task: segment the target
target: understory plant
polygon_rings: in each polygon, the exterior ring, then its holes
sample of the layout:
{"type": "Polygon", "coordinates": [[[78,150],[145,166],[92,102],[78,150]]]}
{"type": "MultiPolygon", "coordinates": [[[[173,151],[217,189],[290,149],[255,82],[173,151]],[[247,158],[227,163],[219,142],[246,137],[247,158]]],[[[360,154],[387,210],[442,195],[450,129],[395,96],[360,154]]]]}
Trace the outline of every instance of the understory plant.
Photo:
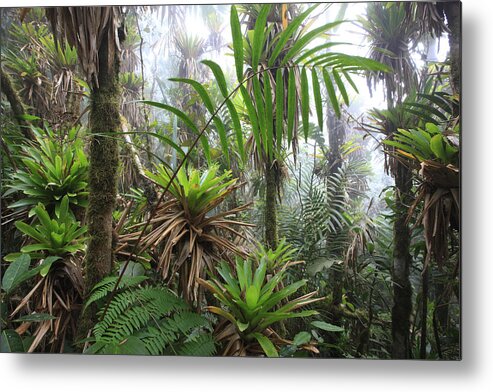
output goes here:
{"type": "Polygon", "coordinates": [[[25,351],[33,352],[41,345],[43,350],[63,352],[76,333],[76,323],[82,300],[83,287],[82,266],[82,251],[86,245],[84,235],[87,228],[76,221],[69,207],[69,196],[65,195],[51,217],[43,204],[39,203],[33,210],[35,223],[30,225],[22,221],[16,221],[15,225],[18,230],[30,238],[30,243],[21,248],[20,252],[7,255],[4,259],[12,262],[5,274],[12,277],[2,282],[3,289],[9,296],[20,285],[29,281],[32,282],[32,288],[22,298],[17,306],[7,312],[9,322],[22,322],[16,331],[20,339],[28,341],[25,351]],[[31,260],[35,260],[36,264],[30,270],[31,260]],[[32,338],[26,340],[25,335],[32,338]],[[15,319],[18,314],[22,315],[15,319]]]}
{"type": "Polygon", "coordinates": [[[46,352],[67,352],[75,336],[79,310],[82,302],[83,284],[81,261],[80,255],[46,256],[33,263],[30,254],[24,253],[13,260],[4,273],[2,281],[2,296],[9,299],[8,303],[12,307],[6,307],[2,322],[9,333],[1,339],[7,339],[8,346],[3,348],[10,350],[32,352],[39,350],[46,352]],[[26,292],[19,289],[27,283],[31,289],[26,292]]]}
{"type": "MultiPolygon", "coordinates": [[[[178,286],[184,298],[190,303],[199,301],[199,289],[196,279],[205,276],[206,268],[213,270],[217,261],[230,258],[232,254],[245,255],[240,243],[247,238],[237,228],[252,225],[229,218],[247,209],[249,205],[244,205],[231,209],[221,210],[223,201],[239,186],[236,179],[232,179],[230,170],[220,174],[217,166],[212,166],[202,172],[196,169],[180,169],[169,187],[169,196],[157,208],[151,223],[151,229],[141,237],[139,252],[152,251],[163,280],[172,281],[177,273],[179,277],[178,286]]],[[[165,188],[171,180],[173,174],[163,165],[156,167],[156,173],[145,173],[158,185],[165,188]]],[[[141,231],[145,223],[134,225],[132,233],[121,236],[120,241],[124,244],[133,244],[141,235],[141,231]]]]}
{"type": "MultiPolygon", "coordinates": [[[[60,207],[54,213],[55,217],[51,218],[46,209],[40,202],[33,210],[39,224],[30,225],[22,221],[15,221],[16,228],[24,234],[31,238],[33,242],[21,248],[21,253],[28,253],[34,258],[38,259],[47,256],[65,256],[69,254],[73,254],[84,249],[85,245],[83,236],[87,230],[86,226],[81,227],[79,222],[76,222],[69,209],[69,196],[64,196],[61,201],[60,207]]],[[[18,255],[17,254],[6,256],[7,261],[18,255]]]]}
{"type": "Polygon", "coordinates": [[[177,296],[171,291],[162,285],[143,285],[147,277],[143,276],[124,276],[114,297],[106,310],[107,299],[114,287],[118,278],[113,276],[106,278],[94,287],[86,303],[85,307],[94,302],[100,304],[99,316],[101,320],[94,326],[92,337],[87,340],[90,344],[84,353],[89,354],[119,354],[212,356],[215,352],[215,345],[211,332],[210,322],[203,316],[193,312],[185,301],[177,296]]]}
{"type": "Polygon", "coordinates": [[[78,128],[71,128],[64,137],[57,135],[55,131],[48,128],[43,129],[31,127],[37,139],[31,144],[25,144],[22,148],[20,159],[21,164],[6,186],[7,190],[3,196],[7,196],[17,192],[21,193],[23,197],[8,206],[16,211],[30,209],[31,216],[34,212],[33,208],[41,202],[49,212],[57,211],[64,196],[68,197],[71,209],[83,208],[87,206],[87,189],[88,161],[83,149],[83,140],[77,137],[78,128]]]}
{"type": "MultiPolygon", "coordinates": [[[[216,314],[223,318],[224,322],[220,324],[216,330],[216,339],[224,344],[222,355],[229,356],[244,356],[250,354],[264,354],[271,358],[279,356],[278,351],[281,346],[291,344],[289,340],[284,339],[271,327],[275,324],[291,318],[307,317],[319,314],[314,310],[297,310],[302,307],[321,300],[324,298],[312,298],[318,293],[314,291],[294,299],[288,298],[306,284],[306,280],[300,280],[285,287],[281,286],[286,274],[286,270],[292,263],[285,263],[280,270],[271,276],[266,275],[268,263],[267,258],[263,258],[254,270],[251,259],[236,258],[236,268],[232,269],[228,263],[222,262],[217,269],[222,281],[213,277],[209,280],[198,279],[199,283],[213,294],[222,306],[207,306],[206,310],[216,314]]],[[[316,348],[308,342],[302,348],[317,352],[316,348]]]]}

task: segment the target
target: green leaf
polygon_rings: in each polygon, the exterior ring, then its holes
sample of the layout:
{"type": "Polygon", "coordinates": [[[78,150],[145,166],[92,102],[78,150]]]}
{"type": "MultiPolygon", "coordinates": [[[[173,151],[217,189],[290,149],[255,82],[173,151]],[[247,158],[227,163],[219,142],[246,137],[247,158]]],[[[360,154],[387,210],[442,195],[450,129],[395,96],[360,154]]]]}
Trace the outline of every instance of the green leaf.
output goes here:
{"type": "Polygon", "coordinates": [[[290,145],[293,137],[293,129],[295,121],[296,97],[296,82],[293,68],[290,68],[289,72],[288,85],[288,104],[287,123],[288,145],[290,145]]]}
{"type": "Polygon", "coordinates": [[[269,4],[264,4],[261,9],[259,13],[255,24],[252,48],[252,62],[251,66],[255,72],[257,69],[260,57],[264,44],[265,28],[267,20],[267,17],[270,11],[271,7],[269,4]]]}
{"type": "Polygon", "coordinates": [[[183,112],[178,109],[166,104],[158,102],[153,101],[143,100],[142,102],[151,106],[163,109],[169,111],[174,114],[183,121],[184,124],[193,132],[197,135],[201,135],[200,138],[201,143],[204,150],[204,154],[208,162],[211,162],[210,147],[206,137],[203,133],[201,133],[191,119],[183,112]]]}
{"type": "Polygon", "coordinates": [[[243,38],[241,30],[240,22],[238,16],[237,10],[235,5],[232,5],[231,8],[230,18],[230,22],[232,34],[233,44],[233,48],[237,78],[240,83],[243,79],[243,38]]]}
{"type": "Polygon", "coordinates": [[[344,332],[344,328],[331,324],[321,321],[314,321],[310,323],[312,324],[311,325],[317,328],[330,332],[344,332]]]}
{"type": "Polygon", "coordinates": [[[426,130],[430,133],[433,134],[441,133],[439,128],[436,124],[428,122],[425,125],[426,130]]]}
{"type": "Polygon", "coordinates": [[[0,353],[13,353],[17,352],[17,353],[25,351],[23,345],[22,340],[19,334],[14,330],[3,330],[0,336],[0,353]]]}
{"type": "Polygon", "coordinates": [[[240,89],[243,100],[247,109],[248,116],[250,120],[251,124],[252,132],[254,136],[255,143],[257,146],[261,146],[261,140],[259,131],[259,127],[256,110],[248,93],[244,86],[240,86],[240,89]]]}
{"type": "Polygon", "coordinates": [[[264,75],[264,91],[265,113],[265,119],[267,134],[267,148],[268,154],[270,159],[273,160],[274,150],[273,152],[274,134],[274,129],[273,108],[272,99],[273,101],[270,79],[268,75],[264,75]]]}
{"type": "Polygon", "coordinates": [[[239,321],[237,321],[236,324],[238,328],[238,329],[240,332],[244,332],[249,326],[249,323],[243,323],[239,321]]]}
{"type": "Polygon", "coordinates": [[[300,346],[309,343],[311,338],[311,334],[305,331],[301,331],[296,335],[295,336],[293,340],[293,345],[298,346],[300,346]]]}
{"type": "Polygon", "coordinates": [[[180,146],[179,146],[170,139],[167,137],[154,132],[149,132],[140,131],[136,132],[122,132],[123,135],[127,134],[132,135],[130,134],[146,135],[154,137],[163,142],[171,147],[175,150],[183,157],[185,156],[185,153],[180,146]]]}
{"type": "MultiPolygon", "coordinates": [[[[232,121],[238,147],[238,151],[240,155],[242,162],[246,161],[246,155],[244,149],[243,138],[243,134],[238,114],[236,109],[234,105],[228,97],[228,93],[226,80],[223,72],[220,66],[216,63],[209,60],[205,60],[201,62],[208,66],[212,71],[215,77],[216,81],[223,96],[226,100],[226,105],[228,109],[232,121]]],[[[226,154],[228,154],[227,158],[229,159],[229,152],[227,146],[223,141],[226,140],[225,133],[221,136],[220,134],[223,150],[226,145],[226,154]]]]}
{"type": "Polygon", "coordinates": [[[323,76],[326,87],[329,97],[332,106],[337,117],[340,117],[341,114],[338,100],[337,99],[336,93],[329,74],[325,68],[323,71],[323,76]]]}
{"type": "Polygon", "coordinates": [[[282,66],[287,64],[289,60],[290,60],[295,56],[299,54],[301,50],[307,46],[310,42],[318,37],[326,31],[344,22],[342,21],[337,21],[335,22],[329,23],[313,30],[307,33],[300,37],[286,54],[283,59],[281,63],[282,66]]]}
{"type": "MultiPolygon", "coordinates": [[[[325,49],[338,45],[350,45],[349,43],[341,42],[329,42],[317,46],[306,51],[304,51],[302,55],[296,59],[296,62],[299,63],[303,62],[304,60],[313,55],[316,54],[320,53],[323,49],[325,49]]],[[[306,61],[306,65],[307,64],[311,62],[314,61],[314,58],[309,59],[311,60],[306,61]]],[[[328,53],[324,53],[324,55],[326,54],[328,53]]]]}
{"type": "Polygon", "coordinates": [[[56,261],[61,258],[57,256],[50,256],[43,260],[41,264],[30,270],[24,272],[16,277],[11,286],[11,291],[12,291],[21,284],[26,281],[37,275],[42,270],[48,266],[50,266],[56,261]]]}
{"type": "Polygon", "coordinates": [[[226,132],[225,127],[222,121],[216,115],[213,119],[216,129],[218,133],[222,150],[222,151],[225,156],[228,167],[230,166],[229,146],[226,132]]]}
{"type": "Polygon", "coordinates": [[[215,79],[222,94],[225,99],[228,95],[228,91],[227,86],[226,79],[223,72],[221,68],[218,64],[213,61],[209,60],[203,60],[202,63],[210,68],[214,75],[215,79]]]}
{"type": "Polygon", "coordinates": [[[23,233],[40,242],[44,242],[46,240],[45,237],[32,226],[27,224],[24,222],[20,221],[16,221],[15,224],[16,228],[23,233]]]}
{"type": "Polygon", "coordinates": [[[278,41],[272,52],[271,56],[268,62],[268,66],[271,67],[273,66],[277,58],[283,49],[285,48],[286,44],[303,22],[306,18],[318,5],[317,3],[309,8],[290,22],[286,29],[279,36],[278,41]]]}
{"type": "Polygon", "coordinates": [[[54,320],[57,318],[47,313],[34,313],[32,314],[26,315],[18,318],[18,319],[12,321],[17,322],[39,322],[49,320],[54,320]]]}
{"type": "Polygon", "coordinates": [[[56,261],[60,259],[60,257],[56,256],[49,256],[45,258],[39,267],[40,268],[39,271],[40,275],[43,277],[47,275],[50,269],[52,264],[56,261]]]}
{"type": "Polygon", "coordinates": [[[245,163],[246,159],[246,155],[244,147],[243,137],[243,133],[241,125],[237,111],[233,103],[229,99],[226,103],[230,114],[234,129],[239,153],[243,164],[245,163]]]}
{"type": "Polygon", "coordinates": [[[257,149],[261,149],[262,146],[267,153],[267,132],[265,120],[265,106],[264,106],[262,90],[258,76],[258,74],[252,78],[253,83],[253,89],[255,101],[255,107],[257,108],[258,118],[257,116],[262,143],[261,145],[257,145],[257,149]]]}
{"type": "Polygon", "coordinates": [[[5,256],[4,257],[4,261],[11,263],[11,262],[15,261],[18,257],[22,255],[22,253],[20,252],[13,252],[15,253],[11,253],[5,256]]]}
{"type": "Polygon", "coordinates": [[[2,289],[8,294],[14,287],[14,282],[21,276],[28,271],[31,261],[30,255],[24,254],[11,263],[3,275],[2,282],[2,289]]]}
{"type": "Polygon", "coordinates": [[[282,72],[282,69],[278,68],[276,72],[276,149],[280,150],[282,143],[283,133],[284,111],[284,84],[282,72]]]}
{"type": "Polygon", "coordinates": [[[50,231],[52,231],[52,221],[49,216],[44,206],[40,203],[38,203],[38,204],[34,209],[34,211],[39,220],[44,228],[50,231]]]}
{"type": "Polygon", "coordinates": [[[199,95],[207,109],[212,115],[214,111],[214,106],[210,97],[206,90],[202,85],[202,84],[195,80],[186,78],[169,78],[170,81],[178,82],[191,85],[194,89],[199,95]]]}
{"type": "Polygon", "coordinates": [[[174,114],[191,130],[198,135],[199,131],[194,123],[185,113],[174,107],[163,103],[152,101],[146,100],[142,100],[141,102],[148,105],[158,108],[166,110],[174,114]]]}
{"type": "Polygon", "coordinates": [[[267,262],[265,259],[260,262],[260,264],[256,270],[253,279],[253,284],[257,287],[258,291],[258,294],[260,294],[263,282],[264,281],[267,269],[267,262]]]}
{"type": "Polygon", "coordinates": [[[22,114],[24,115],[20,115],[17,117],[26,121],[32,122],[33,121],[41,120],[41,118],[33,115],[27,114],[22,114]]]}
{"type": "Polygon", "coordinates": [[[333,76],[336,83],[341,94],[346,105],[349,105],[349,98],[345,87],[339,74],[336,69],[333,69],[333,76]]]}
{"type": "Polygon", "coordinates": [[[268,357],[279,357],[279,355],[273,343],[265,336],[259,333],[255,333],[252,335],[256,338],[264,352],[268,357]]]}
{"type": "Polygon", "coordinates": [[[305,66],[303,67],[301,75],[301,101],[302,119],[303,131],[305,139],[305,143],[307,141],[309,130],[309,113],[310,109],[309,98],[309,90],[307,74],[305,66]]]}
{"type": "Polygon", "coordinates": [[[435,134],[431,139],[430,143],[430,147],[434,154],[443,162],[447,162],[447,158],[446,149],[445,151],[443,136],[440,134],[435,134]]]}
{"type": "Polygon", "coordinates": [[[314,98],[317,117],[320,132],[323,132],[323,124],[324,120],[323,111],[322,99],[320,87],[316,69],[312,69],[312,78],[313,94],[314,98]]]}
{"type": "MultiPolygon", "coordinates": [[[[39,244],[33,244],[27,245],[21,248],[21,252],[26,253],[30,253],[39,251],[43,250],[47,250],[51,249],[50,245],[42,243],[37,243],[39,244]]],[[[50,233],[53,234],[57,234],[55,233],[50,233]]]]}
{"type": "Polygon", "coordinates": [[[246,302],[247,306],[251,309],[254,309],[257,305],[259,298],[260,290],[254,285],[252,285],[247,288],[245,295],[246,302]]]}

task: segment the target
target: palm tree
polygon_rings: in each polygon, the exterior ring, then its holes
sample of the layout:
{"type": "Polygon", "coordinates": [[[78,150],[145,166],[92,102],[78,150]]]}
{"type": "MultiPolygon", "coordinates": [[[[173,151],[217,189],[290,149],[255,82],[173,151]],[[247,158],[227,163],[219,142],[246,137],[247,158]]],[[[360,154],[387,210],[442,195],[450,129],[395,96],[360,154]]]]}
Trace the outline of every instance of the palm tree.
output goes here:
{"type": "MultiPolygon", "coordinates": [[[[91,90],[91,107],[89,126],[92,133],[92,139],[90,147],[89,188],[89,200],[87,216],[89,238],[85,263],[85,289],[88,294],[93,286],[110,273],[113,259],[113,225],[112,213],[115,206],[118,162],[118,140],[114,136],[121,128],[119,108],[120,104],[119,72],[120,58],[120,42],[125,39],[122,27],[122,11],[120,7],[58,7],[45,10],[55,33],[59,33],[72,46],[76,47],[79,60],[91,90]]],[[[81,325],[82,332],[86,331],[94,321],[95,315],[93,311],[81,325]]],[[[63,44],[63,39],[57,44],[63,44]]]]}
{"type": "Polygon", "coordinates": [[[309,30],[310,21],[308,17],[318,5],[311,6],[296,17],[290,7],[279,5],[252,5],[243,9],[247,11],[246,23],[248,28],[255,26],[243,36],[236,6],[231,6],[231,22],[237,84],[232,91],[228,89],[224,72],[219,65],[209,60],[203,61],[212,71],[224,100],[219,106],[213,102],[206,88],[194,79],[178,78],[172,80],[190,85],[195,89],[212,117],[200,133],[191,118],[179,110],[168,105],[154,102],[153,105],[172,112],[199,133],[206,156],[210,160],[210,151],[204,133],[213,120],[220,140],[221,150],[229,163],[230,146],[227,133],[227,126],[218,114],[226,105],[233,124],[230,129],[236,138],[239,154],[244,162],[246,154],[243,144],[243,129],[236,106],[243,106],[243,125],[249,125],[250,132],[247,138],[247,142],[254,167],[263,174],[266,186],[265,199],[265,242],[269,248],[277,248],[277,199],[282,177],[285,156],[291,152],[296,159],[299,138],[298,127],[306,140],[309,134],[310,92],[312,88],[319,127],[323,129],[323,116],[320,81],[322,77],[336,115],[341,115],[336,93],[340,91],[342,96],[347,98],[343,77],[354,86],[350,73],[372,70],[386,70],[386,66],[368,59],[336,52],[321,52],[337,43],[326,42],[313,48],[306,48],[311,42],[342,22],[337,21],[309,30]]]}

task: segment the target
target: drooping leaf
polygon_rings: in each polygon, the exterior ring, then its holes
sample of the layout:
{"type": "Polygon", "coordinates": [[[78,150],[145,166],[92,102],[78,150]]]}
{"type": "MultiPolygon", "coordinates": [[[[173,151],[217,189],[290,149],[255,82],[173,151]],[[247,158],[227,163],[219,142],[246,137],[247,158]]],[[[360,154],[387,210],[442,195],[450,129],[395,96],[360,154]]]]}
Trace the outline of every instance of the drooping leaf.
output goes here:
{"type": "MultiPolygon", "coordinates": [[[[238,113],[234,105],[228,96],[228,93],[226,81],[224,74],[220,66],[216,63],[209,60],[205,60],[201,62],[209,67],[212,71],[218,84],[220,90],[223,96],[226,100],[226,105],[229,111],[235,133],[238,149],[242,162],[246,160],[245,150],[244,152],[243,134],[239,118],[238,113]]],[[[225,145],[224,140],[226,140],[224,132],[221,141],[222,139],[222,145],[224,150],[225,145]]],[[[229,153],[226,147],[226,154],[228,154],[229,159],[229,153]]]]}
{"type": "Polygon", "coordinates": [[[295,121],[296,89],[296,83],[294,71],[291,67],[289,71],[288,86],[288,104],[287,121],[287,125],[288,145],[290,145],[293,137],[293,130],[295,121]]]}
{"type": "Polygon", "coordinates": [[[271,4],[264,4],[261,9],[256,20],[254,31],[252,47],[252,62],[251,66],[255,72],[257,69],[261,53],[263,48],[265,38],[265,30],[267,19],[269,13],[271,8],[271,4]]]}
{"type": "Polygon", "coordinates": [[[337,117],[340,117],[341,114],[339,104],[331,78],[329,74],[325,68],[323,71],[323,76],[328,95],[332,106],[337,117]]]}
{"type": "Polygon", "coordinates": [[[316,69],[312,69],[312,78],[313,94],[315,105],[317,117],[318,124],[319,126],[320,132],[323,132],[323,121],[324,123],[323,110],[322,99],[320,87],[316,69]]]}
{"type": "Polygon", "coordinates": [[[338,72],[336,69],[333,69],[333,76],[336,83],[346,105],[349,105],[349,98],[346,89],[338,72]]]}
{"type": "Polygon", "coordinates": [[[203,60],[202,63],[210,68],[213,73],[214,76],[220,90],[225,99],[228,95],[228,91],[227,86],[226,79],[222,70],[220,66],[215,62],[211,60],[203,60]]]}
{"type": "Polygon", "coordinates": [[[259,123],[257,117],[257,112],[251,99],[245,87],[240,85],[240,89],[243,100],[247,109],[247,111],[251,124],[252,131],[254,138],[256,146],[261,146],[261,139],[259,129],[259,123]]]}
{"type": "Polygon", "coordinates": [[[315,39],[328,30],[341,24],[344,21],[338,21],[329,23],[317,28],[312,30],[300,37],[286,54],[283,59],[280,65],[285,65],[295,56],[299,54],[301,50],[307,46],[311,41],[315,39]]]}
{"type": "Polygon", "coordinates": [[[273,148],[274,138],[274,119],[273,106],[272,99],[273,101],[270,79],[267,74],[264,78],[264,91],[265,113],[265,124],[267,132],[267,148],[268,154],[270,159],[273,160],[274,152],[273,148]]]}
{"type": "Polygon", "coordinates": [[[305,143],[307,141],[309,130],[309,113],[310,109],[309,96],[309,88],[306,67],[303,67],[301,75],[301,103],[302,119],[303,131],[305,139],[305,143]]]}
{"type": "Polygon", "coordinates": [[[283,78],[282,69],[278,68],[276,72],[276,147],[279,151],[282,145],[284,118],[284,82],[283,78]]]}
{"type": "Polygon", "coordinates": [[[285,30],[280,34],[276,45],[273,50],[268,62],[268,66],[272,67],[282,50],[285,48],[286,44],[307,17],[319,4],[315,4],[307,9],[301,14],[291,21],[285,30]]]}
{"type": "Polygon", "coordinates": [[[232,30],[233,48],[234,56],[237,79],[240,83],[243,79],[243,38],[241,30],[240,22],[238,16],[237,10],[235,5],[232,5],[231,8],[230,18],[231,32],[232,30]]]}
{"type": "Polygon", "coordinates": [[[267,151],[267,134],[266,123],[265,106],[263,100],[263,95],[262,90],[258,76],[258,74],[252,78],[253,84],[253,90],[255,101],[255,105],[258,116],[257,116],[262,143],[262,144],[257,146],[258,149],[263,148],[266,153],[267,151]]]}
{"type": "MultiPolygon", "coordinates": [[[[198,136],[200,133],[198,129],[191,119],[183,112],[176,108],[166,104],[158,102],[152,101],[144,100],[140,101],[151,106],[155,107],[169,111],[174,114],[194,133],[198,136]]],[[[200,138],[201,143],[204,150],[204,154],[208,162],[211,162],[210,147],[206,137],[203,133],[200,138]]]]}

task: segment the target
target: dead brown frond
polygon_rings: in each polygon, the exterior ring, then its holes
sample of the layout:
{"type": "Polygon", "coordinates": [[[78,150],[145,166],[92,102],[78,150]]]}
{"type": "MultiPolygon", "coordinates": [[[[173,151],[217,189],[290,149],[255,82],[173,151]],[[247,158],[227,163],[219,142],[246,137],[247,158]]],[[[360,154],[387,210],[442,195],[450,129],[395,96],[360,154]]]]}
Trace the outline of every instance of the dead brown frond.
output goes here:
{"type": "MultiPolygon", "coordinates": [[[[154,216],[150,221],[150,230],[142,236],[138,249],[139,253],[149,252],[154,256],[159,271],[167,282],[171,282],[178,276],[178,286],[184,297],[190,304],[199,300],[199,288],[195,278],[204,278],[206,269],[213,270],[217,262],[230,259],[233,254],[245,256],[246,254],[242,246],[247,241],[247,237],[239,228],[252,226],[233,217],[249,209],[249,204],[222,211],[221,206],[225,199],[239,187],[234,180],[228,181],[230,172],[216,178],[217,167],[213,167],[199,176],[198,171],[192,170],[187,173],[183,170],[170,189],[171,196],[156,208],[154,216]]],[[[141,235],[141,230],[145,223],[140,223],[131,228],[131,233],[120,236],[120,248],[122,252],[127,252],[141,235]]],[[[161,185],[167,181],[165,171],[161,170],[158,175],[149,174],[152,180],[161,185]]]]}

